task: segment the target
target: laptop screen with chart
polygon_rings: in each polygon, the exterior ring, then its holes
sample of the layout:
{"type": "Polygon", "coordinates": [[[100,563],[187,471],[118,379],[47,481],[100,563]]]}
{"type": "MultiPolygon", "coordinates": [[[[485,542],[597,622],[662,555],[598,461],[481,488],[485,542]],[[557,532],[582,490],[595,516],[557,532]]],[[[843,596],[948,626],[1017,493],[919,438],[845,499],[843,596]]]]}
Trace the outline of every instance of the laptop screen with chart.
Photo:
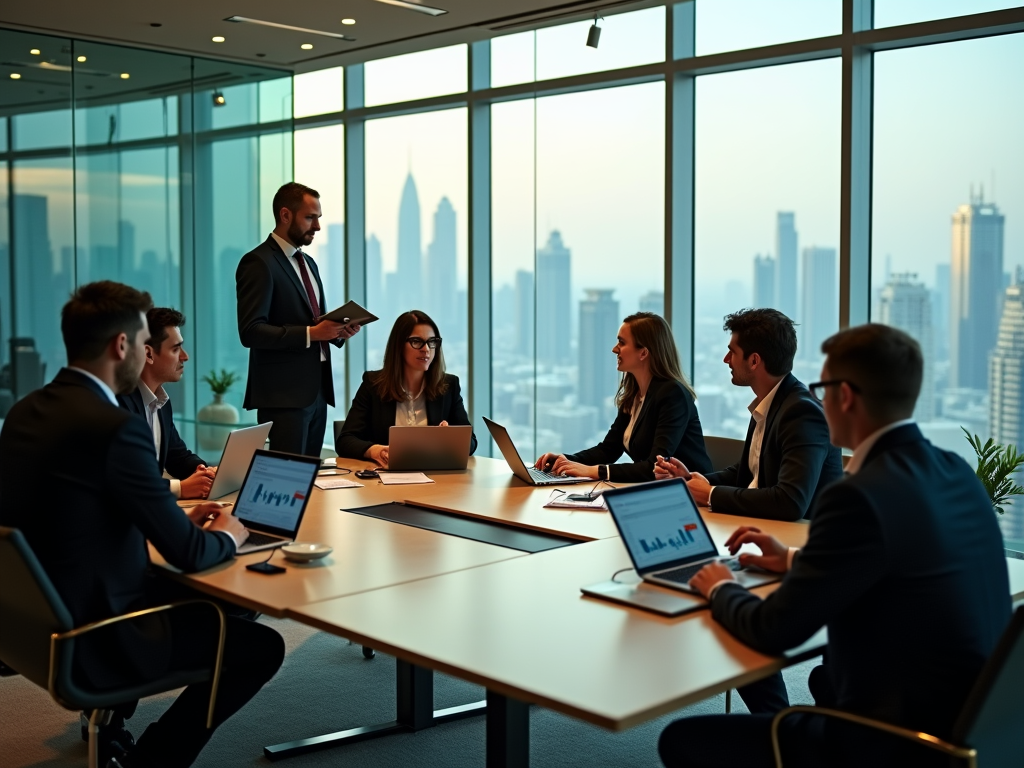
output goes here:
{"type": "Polygon", "coordinates": [[[287,537],[294,537],[300,525],[320,463],[318,459],[296,455],[260,450],[256,450],[244,482],[236,500],[234,514],[250,529],[287,537]]]}

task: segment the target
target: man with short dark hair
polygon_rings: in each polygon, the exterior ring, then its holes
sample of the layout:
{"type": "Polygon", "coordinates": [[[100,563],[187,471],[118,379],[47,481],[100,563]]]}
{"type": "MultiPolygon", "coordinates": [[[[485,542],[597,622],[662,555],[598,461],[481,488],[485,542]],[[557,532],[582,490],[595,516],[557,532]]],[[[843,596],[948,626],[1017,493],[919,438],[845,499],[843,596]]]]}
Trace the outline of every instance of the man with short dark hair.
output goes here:
{"type": "Polygon", "coordinates": [[[183,314],[174,309],[155,307],[146,312],[150,336],[146,343],[146,360],[136,389],[124,395],[118,395],[118,403],[124,408],[145,419],[152,433],[160,471],[171,475],[170,490],[177,498],[188,499],[207,498],[216,472],[203,459],[188,449],[174,425],[171,403],[163,385],[181,380],[184,364],[189,359],[180,330],[186,321],[183,314]]]}
{"type": "Polygon", "coordinates": [[[319,457],[325,435],[327,406],[335,404],[329,343],[339,347],[359,330],[359,324],[346,325],[319,318],[328,312],[317,264],[300,249],[311,244],[320,226],[321,208],[318,191],[292,181],[279,189],[273,200],[275,228],[266,241],[242,257],[236,271],[238,326],[241,343],[250,350],[244,408],[256,410],[259,423],[273,422],[269,438],[271,449],[319,457]]]}
{"type": "MultiPolygon", "coordinates": [[[[808,640],[823,626],[828,630],[827,663],[811,674],[820,678],[812,688],[818,703],[946,739],[973,683],[1011,617],[1010,590],[1002,539],[987,493],[967,463],[957,455],[932,446],[911,418],[922,380],[923,360],[918,343],[899,329],[873,323],[840,332],[824,342],[825,361],[820,382],[810,385],[820,393],[833,444],[853,449],[846,479],[828,486],[816,502],[805,547],[791,550],[754,527],[740,527],[726,542],[733,554],[746,542],[758,546],[762,555],[742,554],[739,562],[786,574],[779,588],[763,600],[740,587],[722,564],[707,565],[689,582],[710,600],[713,617],[744,643],[765,654],[779,654],[808,640]]],[[[796,714],[785,719],[780,730],[783,761],[792,766],[871,766],[948,765],[946,756],[871,730],[812,714],[796,714]]],[[[683,718],[663,731],[658,750],[666,766],[774,766],[770,715],[683,718]]]]}
{"type": "MultiPolygon", "coordinates": [[[[9,411],[0,434],[0,525],[20,528],[77,626],[163,603],[166,598],[149,572],[148,540],[171,565],[189,573],[230,560],[248,534],[241,522],[216,503],[200,504],[183,515],[158,470],[151,432],[141,420],[117,405],[116,394],[134,390],[145,361],[145,341],[150,337],[145,314],[152,305],[150,296],[120,283],[103,281],[81,286],[63,308],[61,326],[69,361],[52,382],[26,396],[9,411]],[[70,444],[78,448],[74,461],[54,463],[70,444]]],[[[212,662],[220,625],[209,607],[152,614],[76,639],[74,674],[91,688],[112,688],[137,684],[176,669],[196,669],[212,662]]],[[[111,759],[110,766],[178,768],[191,765],[213,732],[205,727],[211,684],[189,685],[159,720],[148,727],[133,750],[111,759]]],[[[214,713],[215,728],[251,699],[279,668],[285,654],[282,638],[273,630],[255,622],[228,617],[223,668],[214,713]]],[[[136,703],[127,702],[116,710],[121,717],[130,716],[136,703]]]]}

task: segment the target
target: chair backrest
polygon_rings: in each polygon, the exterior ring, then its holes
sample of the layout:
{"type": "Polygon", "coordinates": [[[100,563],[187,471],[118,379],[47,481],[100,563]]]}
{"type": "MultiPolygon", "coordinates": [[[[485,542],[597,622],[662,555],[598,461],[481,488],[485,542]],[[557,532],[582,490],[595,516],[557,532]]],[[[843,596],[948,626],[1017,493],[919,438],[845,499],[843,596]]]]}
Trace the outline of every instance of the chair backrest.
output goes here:
{"type": "Polygon", "coordinates": [[[345,422],[344,420],[335,420],[333,423],[334,443],[336,444],[343,430],[345,422]]]}
{"type": "Polygon", "coordinates": [[[996,648],[980,674],[961,712],[954,729],[953,738],[956,743],[977,749],[979,768],[1019,768],[1024,758],[1024,725],[1021,718],[1021,703],[1024,698],[1024,605],[1016,609],[996,648]]]}
{"type": "Polygon", "coordinates": [[[20,531],[15,529],[0,527],[0,627],[0,660],[42,688],[47,688],[50,663],[50,635],[73,629],[72,617],[20,531]]]}
{"type": "Polygon", "coordinates": [[[714,471],[719,471],[738,463],[742,455],[744,441],[732,438],[708,436],[704,435],[705,447],[714,471]]]}

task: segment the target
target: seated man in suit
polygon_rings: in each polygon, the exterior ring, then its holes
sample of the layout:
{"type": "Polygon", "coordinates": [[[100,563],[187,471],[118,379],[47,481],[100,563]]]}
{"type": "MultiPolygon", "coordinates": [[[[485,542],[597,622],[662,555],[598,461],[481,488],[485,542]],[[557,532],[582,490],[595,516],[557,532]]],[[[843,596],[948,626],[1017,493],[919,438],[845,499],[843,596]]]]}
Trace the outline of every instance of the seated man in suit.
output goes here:
{"type": "MultiPolygon", "coordinates": [[[[827,665],[819,669],[824,682],[818,686],[829,706],[948,739],[958,711],[1011,617],[1009,584],[1002,539],[987,493],[965,460],[928,442],[911,418],[922,381],[923,361],[918,343],[898,329],[871,323],[840,332],[824,342],[822,381],[812,386],[822,397],[833,444],[854,449],[847,478],[826,488],[816,503],[806,545],[797,552],[752,527],[740,527],[727,542],[733,552],[748,541],[760,548],[762,555],[740,555],[741,562],[786,574],[779,588],[763,600],[736,584],[727,568],[717,563],[704,567],[690,582],[711,600],[712,616],[741,641],[766,654],[779,654],[808,640],[821,626],[828,629],[827,665]]],[[[784,719],[781,731],[782,758],[787,766],[866,766],[949,765],[943,755],[882,734],[811,713],[784,719]]],[[[769,715],[693,717],[671,723],[662,735],[658,749],[666,766],[774,766],[769,715]]]]}
{"type": "Polygon", "coordinates": [[[137,388],[127,394],[117,396],[121,406],[145,419],[152,433],[160,471],[171,475],[170,488],[175,497],[185,499],[201,499],[209,495],[216,469],[208,467],[205,461],[189,450],[174,425],[171,404],[163,385],[181,380],[184,364],[190,358],[184,349],[180,328],[185,322],[184,316],[174,309],[153,307],[146,313],[150,336],[146,343],[146,358],[137,388]]]}
{"type": "MultiPolygon", "coordinates": [[[[69,363],[49,384],[23,398],[11,409],[0,433],[0,495],[0,524],[21,529],[77,626],[164,602],[158,581],[150,575],[147,539],[170,564],[190,573],[231,559],[248,534],[245,528],[218,503],[201,504],[183,515],[158,470],[152,434],[143,421],[117,405],[115,394],[134,391],[145,360],[144,342],[150,336],[144,314],[151,306],[150,295],[116,282],[104,281],[81,286],[62,310],[61,327],[69,363]],[[53,463],[71,444],[80,448],[73,463],[53,463]],[[205,530],[199,526],[212,516],[205,530]]],[[[156,677],[176,668],[193,668],[211,663],[219,625],[211,608],[195,607],[149,616],[88,635],[76,641],[75,674],[92,687],[114,687],[156,677]]],[[[255,622],[228,617],[223,669],[214,714],[215,728],[251,699],[279,668],[285,651],[282,639],[274,630],[255,622]]],[[[188,686],[161,718],[147,728],[132,751],[110,760],[110,766],[158,766],[172,768],[191,765],[213,732],[205,727],[210,684],[188,686]]],[[[126,702],[119,713],[130,716],[135,702],[126,702]]]]}

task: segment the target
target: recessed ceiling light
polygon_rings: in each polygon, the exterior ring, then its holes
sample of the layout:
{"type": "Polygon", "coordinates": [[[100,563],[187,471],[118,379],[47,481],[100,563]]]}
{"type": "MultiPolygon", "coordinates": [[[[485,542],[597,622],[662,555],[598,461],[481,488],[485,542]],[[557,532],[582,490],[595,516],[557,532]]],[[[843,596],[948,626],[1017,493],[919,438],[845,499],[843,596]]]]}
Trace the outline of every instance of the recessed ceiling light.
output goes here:
{"type": "Polygon", "coordinates": [[[21,76],[22,77],[20,73],[11,73],[10,76],[11,79],[16,80],[21,79],[21,76]]]}
{"type": "Polygon", "coordinates": [[[349,37],[341,33],[331,32],[315,29],[304,28],[280,23],[235,15],[237,16],[226,17],[225,21],[236,23],[248,23],[280,29],[326,37],[350,42],[354,42],[355,38],[349,37]]]}
{"type": "Polygon", "coordinates": [[[41,53],[40,49],[34,48],[30,50],[30,54],[35,55],[40,55],[41,53]]]}
{"type": "Polygon", "coordinates": [[[219,43],[221,43],[225,42],[225,37],[219,35],[217,36],[212,37],[212,42],[219,43]]]}
{"type": "Polygon", "coordinates": [[[310,43],[305,43],[300,45],[301,50],[312,50],[314,46],[310,43]]]}
{"type": "Polygon", "coordinates": [[[343,18],[340,22],[344,25],[354,25],[356,24],[356,20],[351,18],[343,18]]]}
{"type": "Polygon", "coordinates": [[[83,55],[77,57],[77,61],[81,63],[83,63],[87,61],[87,57],[83,55]]]}
{"type": "Polygon", "coordinates": [[[449,11],[409,0],[375,0],[378,2],[433,16],[440,16],[448,13],[449,11]]]}
{"type": "Polygon", "coordinates": [[[121,79],[125,79],[125,80],[130,78],[130,74],[128,73],[121,73],[120,76],[121,79]]]}

